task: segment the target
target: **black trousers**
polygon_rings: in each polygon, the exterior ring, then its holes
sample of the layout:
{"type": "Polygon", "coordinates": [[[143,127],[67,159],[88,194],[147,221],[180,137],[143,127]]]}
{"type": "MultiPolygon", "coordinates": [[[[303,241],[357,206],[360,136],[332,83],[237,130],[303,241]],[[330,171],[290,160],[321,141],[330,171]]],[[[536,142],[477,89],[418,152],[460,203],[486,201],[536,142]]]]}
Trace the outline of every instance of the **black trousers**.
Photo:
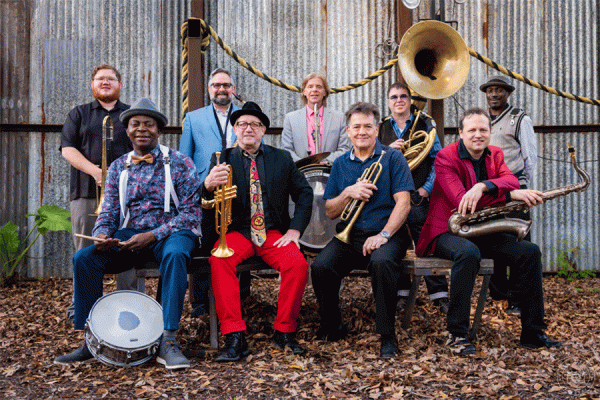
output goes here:
{"type": "Polygon", "coordinates": [[[511,279],[518,279],[519,292],[516,296],[521,306],[521,322],[523,332],[537,332],[545,330],[547,326],[544,321],[544,309],[541,254],[539,247],[531,242],[525,241],[517,242],[513,235],[503,233],[487,235],[469,239],[456,236],[446,232],[438,237],[434,251],[435,256],[455,261],[451,272],[450,305],[447,317],[447,328],[449,332],[457,336],[464,336],[468,335],[471,298],[475,281],[482,258],[490,258],[499,263],[507,265],[511,268],[511,279]]]}
{"type": "Polygon", "coordinates": [[[371,276],[372,288],[376,306],[376,332],[380,334],[395,334],[395,320],[397,283],[402,271],[401,261],[404,257],[410,244],[410,240],[406,228],[402,227],[387,243],[367,256],[363,256],[362,247],[367,238],[378,232],[367,233],[353,232],[350,244],[346,244],[335,238],[320,252],[311,265],[312,283],[319,305],[319,311],[321,319],[321,327],[327,330],[335,330],[341,323],[341,315],[339,307],[339,291],[342,279],[355,269],[367,269],[371,276]]]}
{"type": "MultiPolygon", "coordinates": [[[[430,201],[430,197],[421,197],[417,191],[411,192],[411,208],[408,216],[406,222],[413,240],[416,246],[423,226],[427,217],[430,201]]],[[[435,300],[448,297],[448,285],[446,276],[441,275],[435,276],[425,276],[424,278],[430,299],[435,300]]],[[[403,274],[398,281],[398,290],[403,297],[408,297],[411,286],[410,279],[403,274]]]]}

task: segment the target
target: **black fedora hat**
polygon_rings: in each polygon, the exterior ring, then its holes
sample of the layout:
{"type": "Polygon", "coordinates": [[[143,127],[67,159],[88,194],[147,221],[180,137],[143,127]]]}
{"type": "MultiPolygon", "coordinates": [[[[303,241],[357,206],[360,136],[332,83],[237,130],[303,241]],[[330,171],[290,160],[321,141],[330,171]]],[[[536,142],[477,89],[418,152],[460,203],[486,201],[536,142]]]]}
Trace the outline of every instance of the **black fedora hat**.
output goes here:
{"type": "Polygon", "coordinates": [[[515,89],[515,87],[509,83],[508,78],[504,76],[500,75],[496,76],[493,76],[488,79],[488,81],[480,86],[480,91],[485,92],[488,87],[493,86],[497,86],[502,87],[508,91],[510,93],[512,93],[515,89]]]}
{"type": "Polygon", "coordinates": [[[129,109],[121,113],[119,117],[120,121],[126,126],[128,125],[128,121],[131,117],[139,115],[143,115],[148,116],[156,120],[160,129],[167,125],[168,121],[167,117],[159,111],[155,104],[151,100],[147,98],[141,98],[134,103],[129,109]]]}
{"type": "Polygon", "coordinates": [[[234,111],[231,115],[231,124],[234,125],[239,117],[243,115],[251,115],[256,117],[260,119],[260,121],[264,124],[267,129],[270,125],[270,119],[263,113],[260,107],[256,103],[252,102],[246,102],[240,110],[234,111]]]}

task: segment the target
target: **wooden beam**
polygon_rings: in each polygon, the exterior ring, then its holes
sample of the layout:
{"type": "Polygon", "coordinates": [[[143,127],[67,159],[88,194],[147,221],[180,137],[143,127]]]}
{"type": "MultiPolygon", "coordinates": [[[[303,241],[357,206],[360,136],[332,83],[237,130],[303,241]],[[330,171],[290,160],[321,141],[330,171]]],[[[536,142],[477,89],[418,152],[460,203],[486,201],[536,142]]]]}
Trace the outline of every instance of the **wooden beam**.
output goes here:
{"type": "MultiPolygon", "coordinates": [[[[204,75],[204,57],[201,51],[201,43],[202,39],[200,35],[200,24],[198,20],[190,19],[188,23],[188,112],[204,107],[205,90],[204,75]]],[[[192,17],[204,19],[204,0],[191,0],[191,5],[192,17]]]]}
{"type": "MultiPolygon", "coordinates": [[[[397,20],[396,28],[398,43],[399,43],[404,34],[412,25],[412,10],[408,9],[401,1],[396,1],[396,22],[397,20]]],[[[397,68],[398,81],[406,83],[401,74],[400,68],[397,68]]]]}

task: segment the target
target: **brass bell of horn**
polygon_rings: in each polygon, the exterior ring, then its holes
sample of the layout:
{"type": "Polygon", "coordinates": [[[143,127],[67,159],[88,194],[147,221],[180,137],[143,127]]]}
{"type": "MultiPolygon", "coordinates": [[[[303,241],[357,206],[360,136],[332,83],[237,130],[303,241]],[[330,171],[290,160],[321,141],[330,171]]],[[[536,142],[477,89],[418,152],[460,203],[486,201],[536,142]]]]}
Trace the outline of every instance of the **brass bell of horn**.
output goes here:
{"type": "Polygon", "coordinates": [[[399,46],[399,66],[402,75],[408,86],[414,91],[427,98],[436,100],[448,97],[457,92],[463,85],[468,77],[470,65],[470,57],[468,48],[459,33],[447,24],[440,21],[431,20],[417,23],[408,29],[403,36],[399,46]]]}

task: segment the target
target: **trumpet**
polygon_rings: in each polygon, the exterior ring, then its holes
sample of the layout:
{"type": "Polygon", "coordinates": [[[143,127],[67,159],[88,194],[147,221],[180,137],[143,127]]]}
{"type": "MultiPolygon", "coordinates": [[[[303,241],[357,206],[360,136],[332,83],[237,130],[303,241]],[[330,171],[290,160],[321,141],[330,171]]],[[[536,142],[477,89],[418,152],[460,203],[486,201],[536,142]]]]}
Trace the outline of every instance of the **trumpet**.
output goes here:
{"type": "Polygon", "coordinates": [[[103,119],[102,130],[102,155],[101,168],[102,172],[101,176],[100,189],[96,185],[96,195],[97,205],[96,210],[92,213],[88,215],[92,216],[98,216],[102,210],[102,205],[104,198],[104,189],[107,173],[107,140],[112,140],[113,134],[113,122],[110,116],[108,115],[103,119]]]}
{"type": "MultiPolygon", "coordinates": [[[[336,238],[347,244],[349,243],[349,234],[354,225],[366,202],[363,200],[353,199],[347,203],[339,218],[343,221],[347,221],[349,219],[351,220],[343,231],[335,235],[336,238]]],[[[357,180],[357,182],[366,181],[376,184],[383,169],[381,162],[380,162],[385,152],[382,152],[381,156],[374,163],[369,166],[357,180]]]]}
{"type": "MultiPolygon", "coordinates": [[[[227,246],[225,235],[227,231],[228,226],[232,221],[232,199],[236,198],[237,186],[232,185],[232,172],[230,168],[226,184],[220,186],[215,189],[214,196],[215,218],[216,232],[220,235],[218,247],[212,250],[211,249],[211,254],[219,258],[226,258],[232,256],[235,252],[227,246]]],[[[216,152],[216,165],[219,165],[220,157],[221,152],[216,152]]]]}

